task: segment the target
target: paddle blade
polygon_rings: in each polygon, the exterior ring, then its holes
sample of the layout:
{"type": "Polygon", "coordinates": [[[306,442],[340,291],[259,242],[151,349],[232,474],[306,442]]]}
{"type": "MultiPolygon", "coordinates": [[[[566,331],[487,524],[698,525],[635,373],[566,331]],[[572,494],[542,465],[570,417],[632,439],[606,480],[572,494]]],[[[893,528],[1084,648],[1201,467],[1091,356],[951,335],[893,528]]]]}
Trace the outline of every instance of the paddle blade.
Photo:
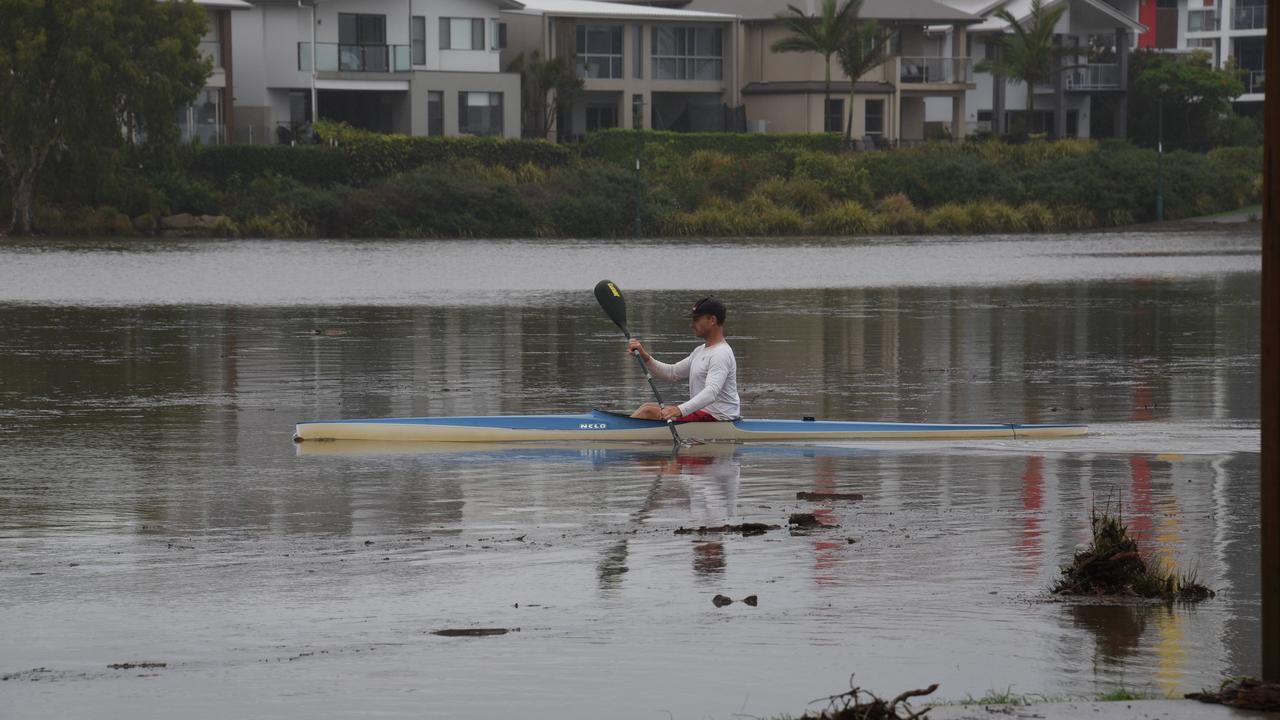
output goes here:
{"type": "Polygon", "coordinates": [[[630,338],[630,334],[627,329],[625,300],[620,289],[610,280],[602,280],[595,287],[594,293],[597,300],[610,319],[630,338]]]}

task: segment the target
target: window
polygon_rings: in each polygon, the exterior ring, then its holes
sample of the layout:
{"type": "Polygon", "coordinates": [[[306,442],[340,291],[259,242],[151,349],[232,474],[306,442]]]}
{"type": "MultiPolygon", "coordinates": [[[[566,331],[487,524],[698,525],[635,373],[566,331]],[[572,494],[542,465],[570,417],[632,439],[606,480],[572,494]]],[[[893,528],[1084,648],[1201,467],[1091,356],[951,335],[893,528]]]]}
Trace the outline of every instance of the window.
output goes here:
{"type": "Polygon", "coordinates": [[[495,30],[494,45],[493,49],[498,50],[505,49],[507,46],[507,24],[503,22],[494,22],[495,30]]]}
{"type": "Polygon", "coordinates": [[[411,19],[411,40],[412,62],[415,65],[426,65],[426,21],[424,16],[413,16],[411,19]]]}
{"type": "Polygon", "coordinates": [[[874,135],[883,135],[884,131],[884,100],[880,99],[869,99],[865,101],[865,134],[874,135]]]}
{"type": "Polygon", "coordinates": [[[838,98],[828,99],[824,117],[824,132],[843,132],[844,108],[844,100],[838,98]]]}
{"type": "Polygon", "coordinates": [[[618,119],[616,106],[610,105],[590,105],[585,108],[586,131],[590,132],[601,129],[612,128],[618,127],[618,119]]]}
{"type": "Polygon", "coordinates": [[[576,43],[577,59],[583,68],[584,76],[588,78],[622,78],[623,44],[623,26],[589,25],[578,25],[576,29],[576,43]]]}
{"type": "Polygon", "coordinates": [[[502,93],[490,92],[460,92],[459,97],[459,131],[464,134],[477,135],[503,135],[503,112],[502,93]]]}
{"type": "Polygon", "coordinates": [[[441,36],[440,41],[441,49],[458,50],[483,50],[485,46],[484,39],[484,20],[469,18],[441,18],[440,23],[441,36]]]}
{"type": "Polygon", "coordinates": [[[444,126],[443,92],[439,91],[429,91],[427,103],[427,134],[430,136],[444,136],[444,126]]]}
{"type": "Polygon", "coordinates": [[[386,41],[386,19],[384,15],[339,13],[338,71],[361,71],[384,72],[389,69],[389,56],[386,41]]]}
{"type": "Polygon", "coordinates": [[[722,29],[716,28],[664,26],[654,26],[651,31],[652,37],[653,75],[654,79],[701,80],[718,80],[722,79],[723,47],[722,29]]]}

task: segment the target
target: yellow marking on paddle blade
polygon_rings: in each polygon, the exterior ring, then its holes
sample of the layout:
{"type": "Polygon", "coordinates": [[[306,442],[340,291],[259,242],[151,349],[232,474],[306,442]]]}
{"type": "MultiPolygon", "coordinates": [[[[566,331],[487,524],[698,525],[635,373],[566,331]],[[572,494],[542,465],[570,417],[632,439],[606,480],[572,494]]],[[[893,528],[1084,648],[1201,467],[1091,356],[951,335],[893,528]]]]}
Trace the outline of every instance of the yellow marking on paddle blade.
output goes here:
{"type": "Polygon", "coordinates": [[[620,291],[616,287],[612,282],[609,282],[607,286],[612,293],[616,297],[621,297],[620,291]]]}

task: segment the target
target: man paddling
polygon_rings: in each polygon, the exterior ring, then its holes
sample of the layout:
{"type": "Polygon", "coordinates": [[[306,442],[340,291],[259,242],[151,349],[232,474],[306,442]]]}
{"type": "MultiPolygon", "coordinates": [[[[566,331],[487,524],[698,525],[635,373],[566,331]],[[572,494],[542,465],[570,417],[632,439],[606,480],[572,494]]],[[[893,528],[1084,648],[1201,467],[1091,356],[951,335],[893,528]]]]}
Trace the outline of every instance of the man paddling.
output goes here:
{"type": "Polygon", "coordinates": [[[660,406],[655,403],[644,403],[631,417],[655,420],[673,420],[681,422],[734,420],[740,417],[740,402],[737,390],[735,356],[723,333],[726,311],[725,304],[713,297],[706,297],[694,304],[689,315],[691,328],[694,334],[705,342],[687,357],[672,365],[655,360],[636,338],[629,339],[628,352],[639,354],[652,376],[671,382],[689,379],[691,399],[679,405],[660,406]]]}

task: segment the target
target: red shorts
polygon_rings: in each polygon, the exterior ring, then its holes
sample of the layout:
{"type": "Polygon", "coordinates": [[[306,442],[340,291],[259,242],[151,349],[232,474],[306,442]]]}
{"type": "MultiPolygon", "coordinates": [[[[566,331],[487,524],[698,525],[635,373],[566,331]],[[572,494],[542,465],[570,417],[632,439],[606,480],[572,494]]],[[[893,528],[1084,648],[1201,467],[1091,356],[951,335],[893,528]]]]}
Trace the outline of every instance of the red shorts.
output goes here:
{"type": "Polygon", "coordinates": [[[675,419],[676,422],[714,422],[718,420],[712,415],[704,410],[698,410],[688,415],[682,416],[675,419]]]}

